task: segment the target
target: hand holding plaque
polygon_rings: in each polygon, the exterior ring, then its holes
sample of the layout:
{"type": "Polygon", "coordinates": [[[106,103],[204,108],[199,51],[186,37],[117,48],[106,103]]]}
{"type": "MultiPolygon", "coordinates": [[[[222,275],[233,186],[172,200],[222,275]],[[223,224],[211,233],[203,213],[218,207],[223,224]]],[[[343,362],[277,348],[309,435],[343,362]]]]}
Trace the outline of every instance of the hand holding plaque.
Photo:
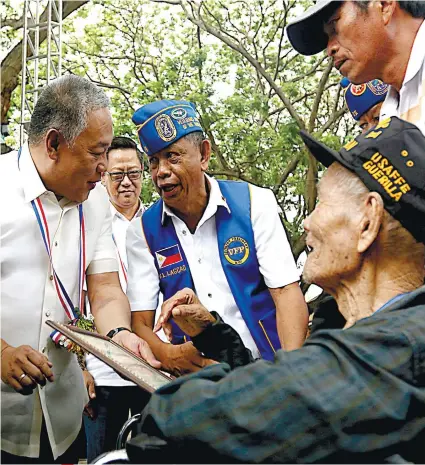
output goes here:
{"type": "Polygon", "coordinates": [[[87,352],[91,353],[111,367],[118,373],[124,377],[132,381],[146,391],[151,393],[160,387],[174,379],[171,375],[166,374],[150,366],[147,362],[113,340],[111,338],[87,331],[77,327],[63,324],[48,320],[47,324],[61,333],[73,342],[77,344],[87,352]]]}

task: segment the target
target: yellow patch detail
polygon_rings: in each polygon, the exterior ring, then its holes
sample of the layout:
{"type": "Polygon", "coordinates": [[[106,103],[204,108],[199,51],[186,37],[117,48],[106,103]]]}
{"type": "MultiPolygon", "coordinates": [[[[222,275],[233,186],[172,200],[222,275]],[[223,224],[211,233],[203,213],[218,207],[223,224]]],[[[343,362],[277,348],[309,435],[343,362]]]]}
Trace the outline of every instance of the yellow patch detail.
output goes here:
{"type": "Polygon", "coordinates": [[[398,202],[402,196],[411,190],[410,186],[388,159],[384,157],[377,151],[371,158],[362,165],[365,170],[376,180],[381,184],[389,196],[393,199],[398,202]]]}
{"type": "Polygon", "coordinates": [[[174,276],[187,270],[185,265],[182,265],[166,271],[159,273],[159,278],[162,279],[172,276],[174,276]]]}
{"type": "Polygon", "coordinates": [[[358,145],[358,142],[355,140],[353,140],[349,142],[345,145],[344,144],[344,149],[348,151],[349,151],[353,148],[358,145]]]}
{"type": "Polygon", "coordinates": [[[375,129],[365,136],[365,138],[371,138],[375,139],[380,136],[383,132],[383,131],[379,129],[386,129],[390,125],[391,119],[392,118],[386,118],[378,123],[378,125],[374,128],[375,129]]]}
{"type": "Polygon", "coordinates": [[[240,265],[246,262],[249,256],[250,250],[249,246],[246,240],[238,236],[234,236],[229,239],[225,244],[223,250],[225,259],[232,265],[240,265]],[[234,257],[235,255],[239,255],[243,254],[242,258],[236,259],[234,257]]]}

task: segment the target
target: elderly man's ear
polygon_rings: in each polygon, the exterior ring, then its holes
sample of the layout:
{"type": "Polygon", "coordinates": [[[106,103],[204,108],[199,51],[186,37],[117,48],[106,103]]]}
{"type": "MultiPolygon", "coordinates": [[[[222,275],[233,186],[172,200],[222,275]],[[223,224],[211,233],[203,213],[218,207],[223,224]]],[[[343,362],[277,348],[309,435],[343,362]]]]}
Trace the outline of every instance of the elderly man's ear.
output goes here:
{"type": "Polygon", "coordinates": [[[45,137],[45,142],[44,140],[46,151],[50,159],[54,161],[58,161],[59,155],[59,147],[62,142],[63,145],[64,141],[63,138],[59,132],[55,129],[50,129],[47,133],[45,137]]]}
{"type": "Polygon", "coordinates": [[[206,171],[208,168],[210,158],[211,154],[211,145],[209,140],[205,138],[202,142],[201,149],[201,167],[202,171],[206,171]]]}
{"type": "Polygon", "coordinates": [[[359,253],[365,253],[375,241],[379,233],[383,220],[384,210],[384,206],[382,198],[377,192],[370,192],[367,196],[364,206],[364,214],[360,224],[359,239],[357,249],[359,253]]]}

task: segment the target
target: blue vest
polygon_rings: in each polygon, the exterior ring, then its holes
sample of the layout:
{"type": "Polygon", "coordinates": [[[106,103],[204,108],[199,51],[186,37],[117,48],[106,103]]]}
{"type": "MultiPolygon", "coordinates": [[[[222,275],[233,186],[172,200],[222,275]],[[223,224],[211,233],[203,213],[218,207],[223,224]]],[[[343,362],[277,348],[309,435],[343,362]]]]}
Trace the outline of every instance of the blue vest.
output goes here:
{"type": "MultiPolygon", "coordinates": [[[[222,266],[230,288],[241,314],[263,358],[269,360],[273,360],[275,351],[281,348],[277,332],[275,305],[259,269],[251,220],[251,204],[249,186],[246,182],[218,181],[222,193],[232,214],[223,206],[219,206],[215,215],[219,253],[222,266]]],[[[146,240],[154,259],[160,282],[160,288],[165,300],[171,297],[178,291],[186,287],[191,288],[196,292],[186,257],[175,230],[171,219],[166,215],[162,226],[161,222],[164,203],[160,199],[142,215],[142,223],[146,240]]],[[[173,343],[180,343],[189,338],[174,324],[173,329],[173,343]]]]}

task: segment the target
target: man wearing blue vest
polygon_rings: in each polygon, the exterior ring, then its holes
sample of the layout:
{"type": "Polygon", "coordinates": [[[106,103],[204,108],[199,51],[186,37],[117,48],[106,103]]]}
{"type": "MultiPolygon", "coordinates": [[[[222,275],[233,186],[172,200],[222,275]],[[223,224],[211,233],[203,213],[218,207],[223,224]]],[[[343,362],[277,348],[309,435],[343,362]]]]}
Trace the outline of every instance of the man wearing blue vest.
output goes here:
{"type": "Polygon", "coordinates": [[[165,369],[177,374],[196,370],[210,362],[203,359],[183,333],[174,325],[172,345],[164,343],[152,332],[159,292],[167,299],[183,288],[192,288],[204,306],[211,311],[217,311],[224,320],[237,331],[255,358],[273,359],[275,351],[281,347],[290,350],[299,348],[305,340],[308,316],[306,305],[298,284],[299,276],[285,232],[279,218],[276,200],[270,191],[243,182],[217,181],[206,174],[211,152],[210,142],[204,138],[194,104],[184,101],[162,100],[141,107],[133,117],[143,149],[148,156],[152,180],[161,199],[145,212],[141,219],[134,220],[127,233],[127,251],[129,267],[128,297],[131,304],[133,330],[147,341],[165,369]]]}

